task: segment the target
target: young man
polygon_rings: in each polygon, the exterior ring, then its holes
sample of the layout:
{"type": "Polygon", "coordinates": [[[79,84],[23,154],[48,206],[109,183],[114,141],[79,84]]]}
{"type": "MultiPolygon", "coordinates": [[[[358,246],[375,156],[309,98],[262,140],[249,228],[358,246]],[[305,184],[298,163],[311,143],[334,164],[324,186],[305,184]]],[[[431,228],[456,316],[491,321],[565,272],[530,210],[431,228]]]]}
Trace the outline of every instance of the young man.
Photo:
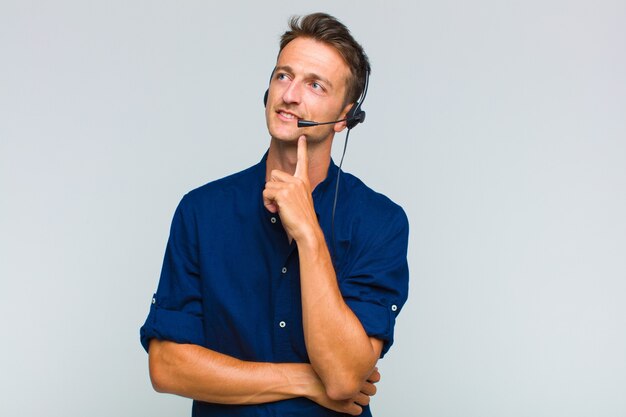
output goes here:
{"type": "Polygon", "coordinates": [[[150,374],[155,390],[194,398],[193,416],[302,416],[371,415],[368,404],[380,377],[375,364],[393,342],[393,326],[408,292],[408,269],[406,259],[409,225],[402,209],[349,174],[338,175],[338,168],[330,159],[333,136],[346,128],[346,116],[362,94],[369,72],[369,60],[345,26],[329,15],[319,13],[291,20],[290,29],[283,35],[279,54],[266,97],[266,121],[271,138],[269,150],[258,165],[191,191],[183,198],[174,216],[159,286],[140,337],[149,354],[150,374]],[[298,127],[298,120],[341,121],[310,127],[298,127]],[[335,210],[335,181],[340,180],[335,210]]]}

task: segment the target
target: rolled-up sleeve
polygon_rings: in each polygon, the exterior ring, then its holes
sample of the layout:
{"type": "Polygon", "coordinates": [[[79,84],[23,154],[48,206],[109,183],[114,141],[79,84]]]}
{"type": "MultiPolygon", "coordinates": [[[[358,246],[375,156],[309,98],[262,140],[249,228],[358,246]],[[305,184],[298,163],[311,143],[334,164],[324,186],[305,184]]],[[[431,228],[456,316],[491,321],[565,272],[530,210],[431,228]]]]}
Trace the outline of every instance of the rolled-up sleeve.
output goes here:
{"type": "Polygon", "coordinates": [[[407,259],[408,235],[409,227],[406,215],[400,207],[396,207],[385,216],[377,217],[375,224],[361,225],[362,231],[357,248],[345,270],[344,276],[340,278],[340,288],[345,301],[359,319],[368,336],[380,339],[384,342],[381,357],[387,352],[393,343],[394,328],[396,319],[408,297],[408,285],[409,275],[407,259]]]}
{"type": "Polygon", "coordinates": [[[144,349],[148,351],[149,343],[152,338],[177,342],[204,345],[204,336],[202,314],[202,293],[199,271],[199,266],[196,223],[194,210],[189,197],[185,196],[181,201],[175,212],[171,227],[159,283],[156,294],[152,296],[149,315],[140,330],[140,338],[144,349]]]}

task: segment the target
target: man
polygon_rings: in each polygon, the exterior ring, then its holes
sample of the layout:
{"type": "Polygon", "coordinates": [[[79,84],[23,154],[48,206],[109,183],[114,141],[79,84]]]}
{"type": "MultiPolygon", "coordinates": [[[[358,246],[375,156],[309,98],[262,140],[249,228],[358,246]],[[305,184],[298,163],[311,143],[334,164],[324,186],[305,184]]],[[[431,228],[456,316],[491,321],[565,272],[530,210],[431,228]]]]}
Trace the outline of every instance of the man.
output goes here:
{"type": "Polygon", "coordinates": [[[394,321],[408,295],[408,271],[406,257],[409,224],[402,209],[349,174],[338,177],[338,168],[330,159],[333,136],[346,128],[346,116],[362,94],[369,72],[369,60],[344,25],[329,15],[318,13],[291,20],[290,29],[283,35],[279,54],[266,97],[266,121],[271,138],[269,150],[258,165],[191,191],[181,201],[174,216],[159,285],[141,333],[142,343],[149,353],[150,375],[155,390],[193,398],[193,416],[302,416],[371,415],[368,405],[380,376],[375,365],[392,343],[394,321]],[[306,120],[339,122],[309,127],[298,127],[297,121],[306,120]],[[339,179],[338,195],[334,187],[339,179]]]}

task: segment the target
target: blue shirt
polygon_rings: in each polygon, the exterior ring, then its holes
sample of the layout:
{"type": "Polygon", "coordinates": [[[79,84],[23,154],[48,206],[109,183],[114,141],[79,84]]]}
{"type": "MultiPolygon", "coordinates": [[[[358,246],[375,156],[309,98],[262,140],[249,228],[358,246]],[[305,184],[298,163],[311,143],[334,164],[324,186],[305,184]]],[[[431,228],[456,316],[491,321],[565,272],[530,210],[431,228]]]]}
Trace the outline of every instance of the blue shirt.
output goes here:
{"type": "MultiPolygon", "coordinates": [[[[247,361],[309,363],[303,332],[297,243],[289,242],[278,215],[265,210],[262,199],[266,172],[266,155],[260,163],[246,170],[207,184],[186,194],[181,201],[174,215],[157,292],[153,297],[148,317],[140,332],[142,345],[147,351],[150,338],[195,344],[247,361]]],[[[360,320],[367,334],[384,341],[382,357],[393,343],[394,322],[408,296],[408,268],[407,264],[408,222],[403,210],[386,197],[371,190],[355,177],[346,173],[341,174],[334,224],[334,240],[331,228],[332,209],[338,167],[331,162],[326,179],[313,190],[314,206],[332,256],[340,289],[346,303],[360,320]]],[[[265,404],[240,406],[212,404],[194,401],[192,416],[341,416],[303,397],[265,404]]],[[[369,407],[364,407],[363,416],[370,416],[369,407]]]]}

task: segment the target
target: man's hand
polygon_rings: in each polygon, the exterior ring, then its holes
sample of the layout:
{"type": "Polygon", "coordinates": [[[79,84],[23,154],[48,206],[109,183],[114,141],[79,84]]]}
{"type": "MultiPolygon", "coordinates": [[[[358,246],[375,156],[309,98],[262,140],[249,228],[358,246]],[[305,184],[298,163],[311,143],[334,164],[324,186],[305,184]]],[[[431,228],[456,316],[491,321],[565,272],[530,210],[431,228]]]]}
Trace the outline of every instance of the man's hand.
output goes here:
{"type": "Polygon", "coordinates": [[[303,134],[298,140],[296,169],[293,176],[280,170],[272,170],[270,176],[263,193],[264,205],[270,212],[279,214],[284,227],[289,237],[297,241],[312,231],[318,224],[317,217],[315,212],[308,172],[308,159],[306,138],[303,134]]]}
{"type": "Polygon", "coordinates": [[[376,394],[377,390],[375,384],[382,378],[376,367],[371,374],[361,387],[360,392],[352,398],[340,401],[329,398],[326,393],[325,389],[320,380],[316,376],[317,384],[312,385],[314,389],[313,393],[306,397],[324,407],[325,407],[337,412],[353,415],[361,415],[363,407],[368,405],[372,396],[376,394]]]}

